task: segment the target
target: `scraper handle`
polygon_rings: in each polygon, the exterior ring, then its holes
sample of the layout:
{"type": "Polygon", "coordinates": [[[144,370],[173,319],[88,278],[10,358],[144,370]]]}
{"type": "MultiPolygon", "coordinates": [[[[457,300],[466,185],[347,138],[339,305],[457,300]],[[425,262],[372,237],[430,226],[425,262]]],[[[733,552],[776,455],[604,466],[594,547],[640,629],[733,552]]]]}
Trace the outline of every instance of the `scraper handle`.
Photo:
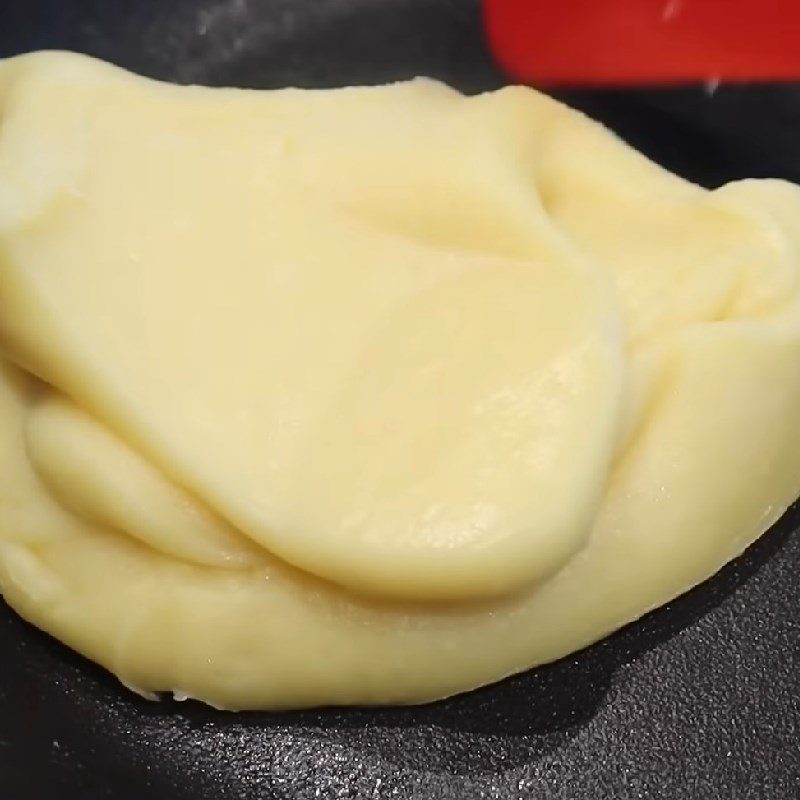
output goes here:
{"type": "Polygon", "coordinates": [[[543,85],[620,86],[628,85],[694,83],[712,81],[739,82],[800,79],[800,0],[484,0],[485,23],[490,45],[498,63],[515,81],[543,85]]]}

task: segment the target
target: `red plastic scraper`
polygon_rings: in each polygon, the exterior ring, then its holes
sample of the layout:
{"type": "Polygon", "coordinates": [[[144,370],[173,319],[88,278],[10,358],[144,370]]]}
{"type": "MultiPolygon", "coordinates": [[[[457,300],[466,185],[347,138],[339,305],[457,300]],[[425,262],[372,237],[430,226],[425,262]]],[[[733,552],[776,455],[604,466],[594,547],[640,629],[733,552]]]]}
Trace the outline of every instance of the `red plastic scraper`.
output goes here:
{"type": "Polygon", "coordinates": [[[536,84],[565,85],[611,85],[721,81],[787,80],[800,78],[800,0],[485,0],[485,19],[491,47],[500,65],[516,80],[536,84]]]}

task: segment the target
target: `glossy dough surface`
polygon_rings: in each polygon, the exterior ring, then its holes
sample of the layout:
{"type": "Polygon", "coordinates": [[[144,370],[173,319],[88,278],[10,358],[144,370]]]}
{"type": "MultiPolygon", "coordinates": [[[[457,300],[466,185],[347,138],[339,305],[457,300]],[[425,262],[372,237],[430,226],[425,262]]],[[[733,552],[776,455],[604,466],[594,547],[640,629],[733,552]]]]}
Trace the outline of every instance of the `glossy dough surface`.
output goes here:
{"type": "Polygon", "coordinates": [[[589,119],[530,89],[514,88],[470,98],[431,81],[338,90],[244,91],[165,86],[82,56],[43,52],[0,62],[0,587],[20,614],[105,666],[141,692],[173,691],[228,708],[280,708],[320,704],[421,702],[472,688],[579,649],[705,579],[764,532],[800,492],[800,300],[798,290],[800,190],[777,181],[745,181],[708,192],[663,171],[589,119]]]}

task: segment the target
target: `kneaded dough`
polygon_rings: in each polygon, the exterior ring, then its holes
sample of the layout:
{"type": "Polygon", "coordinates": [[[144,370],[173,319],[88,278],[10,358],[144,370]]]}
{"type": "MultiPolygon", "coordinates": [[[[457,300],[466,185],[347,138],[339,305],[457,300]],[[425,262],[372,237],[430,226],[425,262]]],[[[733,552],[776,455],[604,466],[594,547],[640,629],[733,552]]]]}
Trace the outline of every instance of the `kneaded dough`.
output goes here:
{"type": "Polygon", "coordinates": [[[261,91],[169,86],[72,53],[37,53],[0,61],[0,590],[18,613],[108,668],[141,693],[171,691],[226,708],[283,708],[322,704],[422,702],[462,691],[564,655],[627,623],[709,576],[767,529],[800,492],[800,190],[785,182],[745,180],[709,193],[658,168],[597,124],[529,88],[512,88],[469,98],[430,80],[373,88],[261,91]]]}

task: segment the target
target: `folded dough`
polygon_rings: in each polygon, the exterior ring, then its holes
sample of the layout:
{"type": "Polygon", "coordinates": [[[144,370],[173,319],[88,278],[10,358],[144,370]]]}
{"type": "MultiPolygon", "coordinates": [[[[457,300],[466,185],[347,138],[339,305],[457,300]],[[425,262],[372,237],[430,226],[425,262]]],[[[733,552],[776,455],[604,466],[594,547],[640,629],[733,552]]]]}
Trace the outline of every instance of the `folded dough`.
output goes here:
{"type": "Polygon", "coordinates": [[[18,612],[144,692],[170,690],[228,708],[271,708],[350,703],[420,702],[475,687],[581,648],[704,579],[757,538],[800,492],[800,303],[798,292],[800,190],[779,181],[746,181],[709,193],[658,168],[596,124],[531,89],[511,88],[469,99],[433,81],[337,90],[242,91],[163,85],[74,53],[39,53],[0,62],[0,587],[18,612]]]}

